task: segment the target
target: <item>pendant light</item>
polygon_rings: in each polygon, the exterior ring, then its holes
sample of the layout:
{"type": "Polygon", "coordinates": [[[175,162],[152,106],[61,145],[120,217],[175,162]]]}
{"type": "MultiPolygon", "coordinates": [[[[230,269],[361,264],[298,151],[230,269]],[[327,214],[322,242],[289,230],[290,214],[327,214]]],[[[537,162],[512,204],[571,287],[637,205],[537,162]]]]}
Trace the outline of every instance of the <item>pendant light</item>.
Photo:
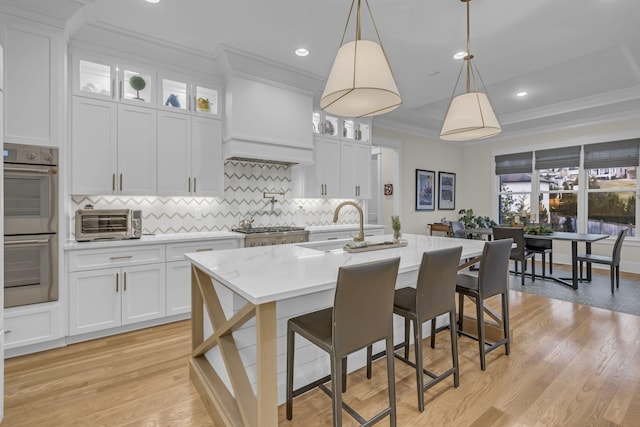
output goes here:
{"type": "Polygon", "coordinates": [[[376,26],[367,0],[365,2],[379,42],[361,39],[361,0],[357,0],[356,32],[354,41],[343,44],[347,29],[356,0],[352,0],[352,3],[338,51],[321,98],[320,105],[321,109],[332,114],[349,117],[358,117],[373,116],[389,112],[397,108],[401,103],[401,98],[396,84],[376,26]]]}
{"type": "Polygon", "coordinates": [[[457,80],[443,124],[440,136],[442,140],[462,141],[482,139],[497,135],[502,132],[501,127],[488,99],[485,85],[476,66],[472,62],[473,56],[470,50],[470,37],[469,0],[461,0],[467,6],[467,52],[457,80]],[[466,67],[466,92],[455,97],[456,91],[462,72],[466,67]],[[484,93],[477,90],[476,74],[482,85],[484,93]]]}

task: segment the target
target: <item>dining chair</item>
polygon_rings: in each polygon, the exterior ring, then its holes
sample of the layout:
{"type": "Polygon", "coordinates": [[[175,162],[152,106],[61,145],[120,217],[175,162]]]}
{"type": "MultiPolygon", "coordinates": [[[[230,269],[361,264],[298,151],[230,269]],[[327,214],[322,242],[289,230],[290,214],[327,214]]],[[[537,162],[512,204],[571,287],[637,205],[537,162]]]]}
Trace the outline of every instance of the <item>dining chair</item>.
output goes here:
{"type": "Polygon", "coordinates": [[[395,385],[393,351],[393,312],[394,290],[399,267],[400,257],[376,262],[339,267],[333,307],[301,315],[288,320],[287,327],[286,418],[291,421],[293,408],[293,397],[309,390],[308,385],[293,391],[293,375],[295,340],[296,333],[330,354],[332,391],[322,383],[316,385],[332,398],[333,426],[342,426],[342,408],[361,424],[371,425],[389,415],[391,427],[396,425],[395,385]],[[346,374],[346,356],[381,340],[385,340],[386,348],[388,393],[389,406],[368,420],[364,418],[342,400],[342,394],[345,384],[343,380],[346,374]]]}
{"type": "Polygon", "coordinates": [[[457,238],[467,238],[467,235],[465,231],[465,226],[463,222],[461,221],[451,221],[450,225],[451,229],[451,233],[452,237],[457,238]]]}
{"type": "Polygon", "coordinates": [[[519,274],[518,269],[518,263],[522,264],[521,283],[524,287],[525,281],[525,273],[527,269],[527,260],[531,258],[532,272],[531,277],[533,282],[535,279],[535,252],[526,249],[525,245],[524,232],[523,228],[519,227],[493,227],[493,236],[494,240],[508,239],[512,239],[516,247],[511,249],[510,257],[508,258],[514,261],[515,275],[519,274]]]}
{"type": "Polygon", "coordinates": [[[579,254],[576,259],[579,263],[580,281],[583,279],[583,261],[588,264],[593,263],[605,264],[610,266],[610,277],[611,293],[614,294],[614,281],[615,279],[616,288],[619,288],[620,278],[620,266],[621,252],[624,240],[628,232],[627,227],[618,233],[613,249],[612,256],[606,256],[590,254],[579,254]]]}
{"type": "MultiPolygon", "coordinates": [[[[420,412],[424,412],[424,392],[453,374],[454,387],[459,387],[459,372],[456,322],[455,315],[456,307],[455,292],[458,267],[462,250],[462,246],[431,251],[423,253],[417,281],[415,287],[405,287],[395,291],[393,313],[400,316],[404,317],[404,342],[395,346],[397,348],[404,348],[404,356],[395,353],[395,357],[412,367],[416,370],[418,406],[420,412]],[[451,335],[451,347],[452,367],[441,374],[437,374],[423,368],[422,323],[431,320],[431,347],[435,347],[436,325],[436,317],[447,313],[449,317],[449,328],[451,335]],[[411,323],[413,327],[415,361],[409,361],[409,334],[411,323]],[[424,383],[424,374],[431,378],[428,382],[424,383]]],[[[367,357],[367,378],[371,377],[371,347],[369,347],[367,357]]]]}
{"type": "Polygon", "coordinates": [[[509,314],[509,306],[508,299],[509,289],[508,270],[511,248],[513,240],[509,238],[485,243],[477,276],[466,273],[458,273],[457,278],[456,290],[459,296],[458,321],[458,330],[461,334],[478,340],[481,370],[486,370],[486,354],[503,345],[505,346],[505,354],[510,355],[509,314]],[[502,317],[502,324],[505,337],[493,343],[486,342],[485,335],[484,308],[484,300],[496,295],[501,295],[502,317]],[[464,296],[472,297],[476,306],[477,336],[473,336],[463,331],[464,307],[464,296]]]}
{"type": "Polygon", "coordinates": [[[525,238],[525,250],[536,253],[541,255],[542,263],[541,262],[542,270],[542,277],[545,278],[546,276],[546,257],[548,254],[549,260],[549,274],[552,275],[553,273],[553,240],[549,239],[531,238],[525,238]]]}

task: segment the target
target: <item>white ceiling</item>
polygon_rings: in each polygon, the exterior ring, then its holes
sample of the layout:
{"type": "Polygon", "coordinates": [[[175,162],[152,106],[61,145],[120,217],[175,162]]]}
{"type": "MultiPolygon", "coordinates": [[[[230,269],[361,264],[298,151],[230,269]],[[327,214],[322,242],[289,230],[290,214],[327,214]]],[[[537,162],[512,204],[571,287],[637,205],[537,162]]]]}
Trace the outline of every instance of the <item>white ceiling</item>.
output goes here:
{"type": "MultiPolygon", "coordinates": [[[[502,138],[539,128],[588,122],[600,117],[640,115],[640,0],[472,0],[471,5],[471,49],[503,129],[502,138]],[[527,97],[517,98],[514,93],[523,90],[530,92],[527,97]]],[[[347,0],[161,0],[155,6],[142,0],[1,0],[1,2],[35,10],[63,21],[70,19],[76,11],[84,9],[87,20],[104,26],[139,34],[212,57],[221,43],[326,79],[337,51],[351,1],[347,0]],[[296,57],[292,52],[301,45],[312,52],[305,58],[296,57]]],[[[452,59],[453,54],[466,48],[466,4],[458,0],[369,0],[371,8],[403,99],[403,105],[393,112],[376,118],[376,122],[433,136],[438,134],[462,61],[452,59]]],[[[367,13],[363,15],[364,38],[374,38],[367,13]]],[[[346,39],[353,40],[353,30],[349,30],[346,39]]]]}

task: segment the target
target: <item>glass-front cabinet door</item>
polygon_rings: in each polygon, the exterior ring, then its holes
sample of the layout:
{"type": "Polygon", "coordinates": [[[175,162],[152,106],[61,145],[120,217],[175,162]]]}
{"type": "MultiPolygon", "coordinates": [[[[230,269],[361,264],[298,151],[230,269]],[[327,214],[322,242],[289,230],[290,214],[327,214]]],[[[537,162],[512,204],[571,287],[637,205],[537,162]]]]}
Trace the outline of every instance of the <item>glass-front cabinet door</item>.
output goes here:
{"type": "Polygon", "coordinates": [[[119,101],[128,103],[139,106],[155,106],[155,92],[154,87],[155,83],[155,73],[147,70],[142,69],[137,67],[121,66],[119,70],[119,90],[118,97],[119,101]]]}
{"type": "Polygon", "coordinates": [[[101,99],[115,99],[116,87],[116,71],[115,67],[106,61],[101,61],[76,57],[74,59],[74,65],[73,94],[101,99]]]}
{"type": "Polygon", "coordinates": [[[206,116],[215,117],[219,116],[219,99],[218,101],[219,91],[216,89],[196,82],[192,84],[192,90],[194,101],[193,108],[195,112],[206,116]]]}
{"type": "Polygon", "coordinates": [[[185,80],[181,81],[177,79],[165,78],[161,78],[161,82],[159,106],[166,109],[178,112],[185,112],[190,111],[190,102],[189,85],[185,80]]]}
{"type": "Polygon", "coordinates": [[[159,107],[168,110],[175,112],[181,112],[204,115],[208,117],[218,117],[220,108],[219,105],[219,90],[208,85],[203,85],[190,81],[187,79],[170,75],[160,76],[160,94],[158,102],[159,107]]]}
{"type": "Polygon", "coordinates": [[[332,137],[339,138],[341,135],[341,130],[339,126],[340,120],[338,117],[328,115],[323,112],[312,112],[312,129],[313,133],[317,136],[332,137]]]}

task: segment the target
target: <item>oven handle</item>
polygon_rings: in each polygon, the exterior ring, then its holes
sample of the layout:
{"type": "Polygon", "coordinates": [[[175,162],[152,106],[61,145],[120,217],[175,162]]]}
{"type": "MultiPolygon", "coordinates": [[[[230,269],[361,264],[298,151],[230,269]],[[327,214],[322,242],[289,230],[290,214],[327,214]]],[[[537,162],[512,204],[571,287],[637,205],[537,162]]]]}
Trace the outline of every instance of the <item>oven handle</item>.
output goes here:
{"type": "Polygon", "coordinates": [[[48,174],[50,173],[50,169],[32,168],[23,168],[9,167],[5,166],[3,170],[10,172],[34,173],[44,174],[48,174]]]}
{"type": "Polygon", "coordinates": [[[50,241],[48,239],[44,239],[40,240],[32,239],[34,240],[27,240],[7,241],[5,240],[4,244],[7,246],[13,246],[40,245],[44,245],[49,244],[50,241]]]}

